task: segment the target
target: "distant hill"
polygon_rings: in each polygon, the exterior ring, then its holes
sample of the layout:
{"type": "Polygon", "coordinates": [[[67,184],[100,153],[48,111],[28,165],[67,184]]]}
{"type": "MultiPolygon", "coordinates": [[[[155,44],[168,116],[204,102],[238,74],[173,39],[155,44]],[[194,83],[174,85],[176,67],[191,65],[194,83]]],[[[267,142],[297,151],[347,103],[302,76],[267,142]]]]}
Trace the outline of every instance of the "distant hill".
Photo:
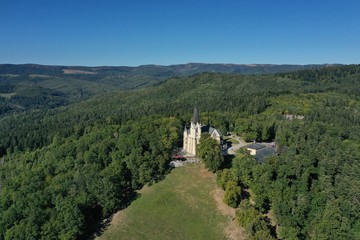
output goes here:
{"type": "Polygon", "coordinates": [[[184,76],[192,75],[198,73],[208,72],[223,73],[232,73],[247,74],[245,75],[252,74],[271,74],[283,72],[288,72],[306,69],[315,68],[319,68],[324,67],[329,65],[285,65],[263,64],[214,64],[192,63],[187,64],[166,66],[177,74],[180,75],[186,75],[184,76]]]}
{"type": "Polygon", "coordinates": [[[312,64],[308,65],[294,65],[286,64],[282,65],[270,64],[217,64],[195,63],[186,63],[188,64],[168,65],[142,65],[137,67],[119,66],[99,66],[95,67],[77,66],[55,66],[31,64],[0,64],[0,74],[13,74],[18,75],[41,74],[56,76],[71,75],[84,75],[83,78],[90,79],[96,78],[94,75],[103,77],[104,75],[109,76],[109,75],[123,77],[128,76],[146,76],[159,77],[182,76],[187,76],[199,73],[207,72],[226,73],[253,74],[264,74],[286,72],[312,68],[320,68],[326,66],[333,66],[328,64],[324,64],[316,65],[312,64]]]}
{"type": "Polygon", "coordinates": [[[83,66],[54,66],[31,64],[0,64],[0,116],[6,114],[14,112],[19,112],[30,109],[49,109],[90,98],[92,96],[100,94],[123,90],[142,88],[158,84],[169,78],[175,77],[190,76],[195,74],[207,72],[218,73],[233,73],[249,75],[254,74],[268,74],[281,73],[312,68],[320,68],[328,65],[283,65],[261,64],[242,65],[236,64],[219,64],[187,63],[189,64],[172,65],[168,66],[154,65],[144,65],[136,67],[118,66],[117,67],[111,66],[87,67],[83,66]]]}

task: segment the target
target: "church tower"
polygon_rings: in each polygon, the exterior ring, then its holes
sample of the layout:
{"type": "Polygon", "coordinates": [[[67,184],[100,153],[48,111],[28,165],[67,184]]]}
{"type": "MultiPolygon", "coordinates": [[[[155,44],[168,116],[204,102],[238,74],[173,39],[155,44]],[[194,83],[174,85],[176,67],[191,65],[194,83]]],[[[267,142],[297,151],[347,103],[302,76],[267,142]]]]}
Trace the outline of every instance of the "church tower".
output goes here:
{"type": "Polygon", "coordinates": [[[195,155],[196,155],[196,146],[199,144],[201,136],[201,126],[199,113],[196,107],[195,106],[194,111],[189,130],[185,125],[184,132],[183,147],[184,151],[190,154],[195,155]]]}
{"type": "Polygon", "coordinates": [[[202,133],[207,133],[209,134],[211,138],[215,139],[219,144],[223,155],[227,154],[226,148],[227,150],[227,144],[223,141],[223,136],[220,130],[212,127],[211,128],[210,121],[209,121],[207,125],[201,125],[199,112],[198,111],[196,107],[195,106],[192,120],[191,118],[190,128],[184,127],[183,140],[183,151],[184,151],[186,155],[190,155],[195,156],[196,154],[196,150],[197,146],[200,142],[200,140],[202,133]]]}

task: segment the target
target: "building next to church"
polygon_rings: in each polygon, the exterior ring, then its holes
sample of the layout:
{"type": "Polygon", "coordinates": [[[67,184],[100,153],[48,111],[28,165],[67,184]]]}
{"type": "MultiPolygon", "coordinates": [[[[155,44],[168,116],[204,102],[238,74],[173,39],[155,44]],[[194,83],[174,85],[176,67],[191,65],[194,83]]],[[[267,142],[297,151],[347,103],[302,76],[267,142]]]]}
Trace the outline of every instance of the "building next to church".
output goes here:
{"type": "Polygon", "coordinates": [[[223,140],[223,136],[221,132],[217,129],[214,128],[210,126],[210,122],[206,125],[202,125],[200,121],[200,118],[199,113],[196,107],[194,109],[194,113],[192,119],[191,118],[190,129],[185,126],[184,130],[183,139],[183,148],[184,152],[185,152],[192,155],[196,155],[196,150],[197,146],[200,142],[202,132],[203,133],[209,133],[211,137],[218,141],[219,144],[224,155],[225,154],[226,154],[227,145],[226,144],[223,140]]]}
{"type": "Polygon", "coordinates": [[[277,154],[276,153],[275,146],[270,147],[255,142],[248,145],[244,146],[251,156],[255,156],[254,157],[258,163],[263,163],[267,157],[273,156],[277,154]]]}

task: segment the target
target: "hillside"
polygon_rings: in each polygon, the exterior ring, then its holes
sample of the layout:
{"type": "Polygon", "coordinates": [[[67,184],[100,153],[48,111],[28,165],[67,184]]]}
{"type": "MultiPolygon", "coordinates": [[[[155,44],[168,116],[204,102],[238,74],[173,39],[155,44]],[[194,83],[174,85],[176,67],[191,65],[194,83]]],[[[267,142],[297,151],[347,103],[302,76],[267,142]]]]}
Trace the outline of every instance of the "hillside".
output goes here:
{"type": "Polygon", "coordinates": [[[175,77],[147,88],[124,90],[98,96],[66,106],[58,107],[50,110],[27,112],[5,116],[0,119],[0,192],[0,239],[82,239],[93,233],[96,223],[131,204],[136,196],[135,192],[146,185],[160,182],[170,173],[169,160],[174,147],[181,147],[182,130],[188,122],[195,102],[201,112],[201,122],[209,122],[224,132],[231,131],[253,141],[276,141],[278,155],[260,165],[246,155],[235,157],[228,171],[233,178],[230,186],[240,187],[245,192],[251,190],[253,205],[246,204],[248,199],[239,199],[234,204],[242,209],[237,217],[251,237],[266,236],[270,239],[330,239],[333,235],[337,239],[358,239],[360,235],[359,191],[360,135],[360,68],[357,64],[266,75],[245,75],[222,73],[203,73],[185,77],[175,77]],[[290,120],[283,116],[287,114],[304,116],[303,118],[290,120]],[[276,221],[272,227],[266,217],[271,213],[276,221]],[[246,222],[240,220],[241,213],[250,214],[246,222]]]}
{"type": "Polygon", "coordinates": [[[215,183],[215,175],[209,172],[201,165],[196,165],[192,164],[174,170],[168,175],[164,181],[155,184],[140,191],[140,197],[133,202],[127,209],[120,211],[113,216],[111,223],[105,230],[98,239],[100,240],[121,239],[203,239],[244,239],[245,236],[232,220],[235,215],[235,210],[222,203],[222,194],[217,191],[217,187],[215,183]],[[227,212],[233,213],[233,216],[227,212]]]}
{"type": "Polygon", "coordinates": [[[111,75],[118,76],[123,78],[138,75],[158,77],[187,76],[205,72],[228,73],[253,74],[267,74],[272,73],[287,72],[306,69],[326,67],[331,65],[322,64],[316,65],[294,65],[258,64],[217,64],[195,63],[186,63],[188,64],[168,65],[142,65],[137,67],[119,66],[98,66],[94,67],[78,66],[58,66],[29,64],[0,64],[0,74],[26,75],[35,74],[57,76],[66,75],[78,75],[83,78],[88,79],[98,79],[106,75],[111,75]]]}
{"type": "Polygon", "coordinates": [[[249,74],[263,74],[285,72],[302,69],[324,67],[321,65],[268,65],[264,64],[258,65],[213,64],[212,64],[191,63],[187,64],[165,66],[153,65],[145,65],[137,67],[111,67],[107,66],[99,67],[67,66],[50,66],[31,64],[16,65],[8,64],[0,64],[0,116],[6,114],[17,112],[21,112],[32,109],[50,109],[86,99],[96,95],[122,90],[142,88],[158,84],[166,79],[177,76],[188,76],[199,73],[207,72],[249,74]]]}
{"type": "MultiPolygon", "coordinates": [[[[121,91],[80,102],[72,106],[44,112],[33,112],[25,115],[9,116],[0,120],[0,125],[4,131],[0,132],[0,152],[4,153],[7,148],[13,148],[16,141],[17,149],[34,148],[48,144],[56,133],[66,137],[75,132],[82,133],[86,127],[91,126],[96,122],[107,123],[121,123],[141,116],[159,114],[169,116],[178,116],[183,117],[191,112],[196,101],[202,112],[231,112],[233,116],[238,113],[255,114],[262,112],[272,104],[270,99],[282,95],[334,91],[345,94],[356,96],[360,88],[357,82],[358,74],[358,67],[350,66],[327,68],[321,70],[307,71],[285,74],[257,76],[251,76],[232,74],[222,74],[204,73],[189,77],[173,78],[157,86],[131,91],[121,91]],[[349,70],[353,73],[348,74],[349,70]]],[[[216,113],[213,122],[224,130],[230,125],[230,120],[225,121],[222,117],[218,117],[216,113]]],[[[282,101],[283,105],[281,111],[291,111],[291,102],[287,103],[282,101]]]]}
{"type": "Polygon", "coordinates": [[[131,119],[136,119],[143,116],[149,116],[158,114],[168,116],[182,116],[191,112],[196,101],[203,112],[224,111],[259,113],[268,106],[268,98],[273,95],[280,95],[290,91],[297,92],[299,87],[316,88],[316,84],[272,76],[244,76],[233,74],[213,74],[205,73],[189,77],[171,79],[160,85],[132,91],[121,91],[80,102],[74,105],[45,112],[35,112],[14,116],[9,116],[0,120],[0,125],[5,131],[0,133],[0,152],[5,152],[15,140],[17,149],[34,148],[48,144],[57,132],[64,137],[71,135],[75,131],[81,134],[85,129],[97,122],[105,123],[115,123],[120,124],[131,119]],[[14,123],[18,128],[13,128],[14,123]]]}

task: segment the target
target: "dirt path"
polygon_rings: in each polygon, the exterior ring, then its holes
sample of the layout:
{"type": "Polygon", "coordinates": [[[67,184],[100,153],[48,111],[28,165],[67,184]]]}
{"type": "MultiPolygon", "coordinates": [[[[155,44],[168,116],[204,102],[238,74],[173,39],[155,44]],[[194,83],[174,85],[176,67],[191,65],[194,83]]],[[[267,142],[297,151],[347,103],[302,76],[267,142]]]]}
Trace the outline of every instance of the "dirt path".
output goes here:
{"type": "MultiPolygon", "coordinates": [[[[221,214],[227,218],[227,221],[225,226],[224,227],[224,232],[227,239],[232,240],[244,240],[246,239],[246,235],[244,231],[236,221],[235,218],[235,214],[236,210],[234,208],[230,207],[223,202],[224,192],[221,188],[217,187],[211,193],[216,204],[218,210],[221,214]]],[[[199,175],[204,178],[212,178],[213,181],[215,181],[215,175],[203,167],[199,172],[199,175]]]]}
{"type": "Polygon", "coordinates": [[[224,192],[221,188],[216,188],[212,193],[218,209],[223,215],[227,217],[227,223],[224,230],[226,237],[230,240],[242,240],[246,239],[246,236],[244,231],[238,224],[235,219],[235,212],[236,210],[234,208],[230,207],[223,202],[224,192]]]}

